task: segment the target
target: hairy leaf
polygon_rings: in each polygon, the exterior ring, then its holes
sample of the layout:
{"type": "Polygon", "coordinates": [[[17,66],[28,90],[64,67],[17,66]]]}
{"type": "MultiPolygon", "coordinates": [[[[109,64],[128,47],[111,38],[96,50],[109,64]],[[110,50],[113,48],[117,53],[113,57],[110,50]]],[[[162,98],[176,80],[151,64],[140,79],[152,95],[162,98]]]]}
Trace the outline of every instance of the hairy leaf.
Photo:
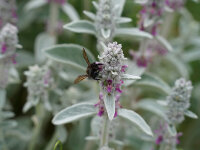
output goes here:
{"type": "Polygon", "coordinates": [[[104,98],[104,102],[105,106],[108,116],[109,120],[112,120],[114,118],[115,112],[115,96],[113,95],[106,94],[106,96],[104,98]]]}
{"type": "Polygon", "coordinates": [[[73,21],[79,20],[80,18],[77,12],[71,4],[67,3],[66,2],[63,6],[62,4],[62,9],[65,14],[73,21]]]}
{"type": "Polygon", "coordinates": [[[146,73],[142,75],[141,80],[136,81],[135,84],[136,85],[138,85],[150,87],[158,89],[162,91],[166,94],[168,95],[170,93],[171,89],[166,82],[165,82],[160,78],[154,75],[147,73],[146,73]]]}
{"type": "MultiPolygon", "coordinates": [[[[87,64],[84,59],[83,56],[83,46],[72,44],[62,44],[60,45],[56,45],[52,47],[45,50],[46,55],[50,58],[59,62],[60,62],[77,67],[82,68],[84,70],[86,70],[87,64]]],[[[95,59],[93,55],[85,48],[87,55],[91,63],[95,61],[95,59]]]]}
{"type": "Polygon", "coordinates": [[[94,24],[92,22],[85,20],[81,20],[77,21],[74,21],[68,24],[64,25],[64,28],[70,31],[77,33],[86,33],[95,35],[96,34],[96,30],[94,24]]]}
{"type": "Polygon", "coordinates": [[[119,109],[118,112],[119,117],[121,117],[128,120],[132,123],[137,126],[144,132],[149,135],[153,136],[153,134],[150,128],[141,116],[135,112],[131,110],[123,109],[119,109]]]}
{"type": "Polygon", "coordinates": [[[96,113],[97,115],[97,111],[93,103],[79,103],[81,104],[76,104],[66,108],[61,111],[55,115],[52,121],[53,124],[58,125],[74,122],[74,121],[78,120],[95,115],[96,113]]]}

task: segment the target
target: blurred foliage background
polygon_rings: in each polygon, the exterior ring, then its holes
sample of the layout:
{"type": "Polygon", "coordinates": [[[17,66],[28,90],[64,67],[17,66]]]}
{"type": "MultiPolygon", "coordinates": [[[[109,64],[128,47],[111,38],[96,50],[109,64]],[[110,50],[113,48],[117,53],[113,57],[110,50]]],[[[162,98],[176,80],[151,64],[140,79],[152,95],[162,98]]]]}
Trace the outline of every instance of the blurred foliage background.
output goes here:
{"type": "MultiPolygon", "coordinates": [[[[21,53],[20,51],[24,51],[27,56],[27,60],[23,60],[19,56],[18,61],[19,65],[25,61],[30,64],[34,64],[34,44],[36,36],[43,31],[46,30],[46,25],[48,17],[49,8],[47,5],[36,10],[38,11],[25,12],[24,7],[28,0],[17,0],[19,22],[18,20],[19,34],[19,39],[20,43],[23,47],[23,49],[17,51],[21,53]]],[[[187,118],[184,122],[179,129],[185,135],[180,138],[181,142],[180,146],[185,150],[200,150],[200,119],[194,120],[187,118]]],[[[84,137],[88,135],[90,131],[89,124],[86,127],[85,123],[90,122],[87,120],[76,123],[75,122],[76,126],[72,125],[65,125],[70,133],[66,143],[64,143],[64,149],[75,150],[82,149],[85,145],[84,137]],[[78,127],[83,126],[80,128],[78,127]]],[[[27,113],[23,115],[22,110],[23,106],[26,101],[27,93],[26,88],[24,88],[22,84],[15,84],[8,87],[8,91],[9,99],[13,107],[15,113],[18,120],[22,120],[28,116],[31,116],[33,109],[27,113]]],[[[66,30],[62,30],[60,34],[58,39],[58,43],[74,43],[82,45],[86,47],[91,50],[93,54],[97,57],[96,45],[96,41],[95,37],[89,35],[77,34],[70,32],[66,30]]],[[[194,86],[198,88],[193,92],[191,100],[191,110],[200,116],[200,60],[189,64],[192,68],[192,73],[190,74],[190,78],[192,81],[194,86]]],[[[136,26],[138,20],[137,15],[141,7],[141,6],[134,4],[132,0],[127,0],[126,3],[123,14],[123,16],[130,17],[133,21],[128,25],[132,26],[136,26]]],[[[70,4],[71,4],[75,7],[79,14],[81,19],[86,18],[86,16],[82,13],[84,9],[85,10],[89,10],[95,12],[95,10],[92,5],[91,0],[68,0],[70,4]]],[[[186,4],[186,9],[190,12],[194,19],[194,20],[198,22],[200,28],[200,3],[196,3],[192,1],[188,0],[186,4]]],[[[129,57],[128,49],[132,49],[137,50],[138,46],[138,42],[134,42],[129,38],[120,38],[115,40],[123,44],[123,49],[126,56],[129,57]]],[[[50,137],[53,132],[54,128],[51,124],[50,120],[48,120],[48,128],[44,128],[41,134],[42,138],[41,143],[50,140],[50,137]]],[[[175,21],[169,35],[169,39],[178,37],[179,33],[178,27],[180,16],[177,12],[176,16],[175,21]]],[[[71,21],[66,15],[61,13],[59,19],[65,24],[71,21]]],[[[25,77],[23,73],[28,68],[20,66],[20,76],[22,80],[22,83],[25,81],[25,77]]],[[[143,142],[141,140],[133,142],[133,146],[135,143],[135,149],[137,150],[137,143],[141,144],[143,142]]],[[[31,128],[32,124],[30,121],[23,121],[23,124],[28,124],[31,128]]],[[[43,146],[39,147],[39,149],[43,150],[43,146]]],[[[127,150],[131,148],[128,146],[127,150]]],[[[141,112],[144,113],[144,117],[146,112],[141,112]]],[[[155,93],[149,93],[152,94],[157,94],[155,93]]],[[[172,85],[174,83],[169,83],[172,85]]],[[[200,52],[200,46],[199,49],[200,52]]]]}

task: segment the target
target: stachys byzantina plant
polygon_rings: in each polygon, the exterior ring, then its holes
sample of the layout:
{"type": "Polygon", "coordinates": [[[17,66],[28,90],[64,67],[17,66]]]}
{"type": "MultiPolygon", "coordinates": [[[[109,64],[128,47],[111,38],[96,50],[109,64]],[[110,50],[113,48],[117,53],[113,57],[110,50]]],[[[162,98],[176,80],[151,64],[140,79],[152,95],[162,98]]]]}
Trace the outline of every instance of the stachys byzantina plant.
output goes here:
{"type": "MultiPolygon", "coordinates": [[[[100,147],[101,149],[109,147],[109,134],[108,130],[113,121],[119,117],[123,118],[128,120],[137,126],[143,131],[147,134],[152,135],[151,129],[149,127],[139,114],[131,110],[124,109],[120,104],[120,98],[122,91],[122,86],[125,80],[133,80],[140,79],[140,77],[128,74],[126,74],[126,70],[128,67],[126,64],[126,59],[123,53],[121,44],[117,44],[117,42],[113,42],[108,44],[103,51],[103,52],[99,57],[98,63],[102,63],[98,76],[98,82],[100,86],[99,102],[92,101],[94,102],[86,102],[78,104],[73,105],[65,109],[60,112],[54,117],[53,122],[55,125],[59,125],[72,122],[86,117],[99,115],[98,116],[103,118],[103,122],[101,126],[101,133],[98,137],[100,141],[100,147]]],[[[56,59],[59,54],[58,50],[55,49],[59,47],[53,47],[55,48],[50,48],[46,50],[47,56],[56,59]],[[56,53],[57,50],[57,55],[56,53]]],[[[79,51],[79,54],[82,55],[81,47],[77,47],[76,51],[79,51]]],[[[91,58],[90,54],[86,51],[88,54],[88,59],[92,59],[91,58]]]]}

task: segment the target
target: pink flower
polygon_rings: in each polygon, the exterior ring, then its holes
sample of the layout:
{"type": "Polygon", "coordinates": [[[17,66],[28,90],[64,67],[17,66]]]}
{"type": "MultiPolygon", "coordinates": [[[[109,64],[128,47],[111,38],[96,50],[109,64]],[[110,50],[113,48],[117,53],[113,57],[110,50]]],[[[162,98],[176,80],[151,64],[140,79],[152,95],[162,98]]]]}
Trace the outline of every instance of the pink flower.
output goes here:
{"type": "Polygon", "coordinates": [[[6,51],[7,49],[6,43],[3,43],[1,48],[1,52],[3,55],[6,51]]]}
{"type": "Polygon", "coordinates": [[[105,110],[104,105],[103,99],[103,95],[101,92],[99,95],[99,102],[93,106],[100,108],[99,109],[98,116],[101,116],[99,117],[103,116],[105,110]]]}
{"type": "Polygon", "coordinates": [[[126,70],[127,67],[128,69],[128,65],[123,65],[121,68],[121,72],[125,72],[126,70]]]}

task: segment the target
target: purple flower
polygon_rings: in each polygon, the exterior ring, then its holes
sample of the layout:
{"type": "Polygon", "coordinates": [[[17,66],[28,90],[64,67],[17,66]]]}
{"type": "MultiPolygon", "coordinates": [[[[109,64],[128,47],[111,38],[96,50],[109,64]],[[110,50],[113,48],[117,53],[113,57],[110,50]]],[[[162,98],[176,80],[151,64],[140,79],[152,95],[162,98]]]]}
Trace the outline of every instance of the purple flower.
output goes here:
{"type": "Polygon", "coordinates": [[[93,106],[100,108],[99,109],[98,116],[101,116],[99,117],[103,116],[105,110],[104,106],[103,95],[101,92],[99,95],[99,102],[93,106]]]}
{"type": "Polygon", "coordinates": [[[6,51],[7,49],[6,43],[3,43],[1,48],[1,52],[3,55],[6,51]]]}
{"type": "Polygon", "coordinates": [[[161,135],[157,137],[156,141],[156,145],[159,145],[163,140],[163,136],[161,135]]]}
{"type": "Polygon", "coordinates": [[[158,129],[154,131],[156,135],[156,137],[155,144],[158,145],[162,145],[160,144],[164,143],[168,145],[175,145],[180,143],[179,137],[182,136],[182,133],[178,133],[174,136],[171,136],[168,130],[168,126],[170,126],[166,123],[161,123],[158,129]]]}
{"type": "Polygon", "coordinates": [[[185,0],[165,0],[165,4],[170,8],[175,11],[176,10],[177,10],[183,7],[185,2],[185,0]]]}
{"type": "Polygon", "coordinates": [[[126,70],[127,67],[128,69],[128,65],[123,65],[121,68],[121,72],[125,72],[126,70]]]}
{"type": "Polygon", "coordinates": [[[148,65],[152,60],[153,55],[151,54],[153,54],[151,50],[150,52],[150,49],[148,49],[142,54],[140,51],[136,52],[132,51],[134,50],[130,50],[129,52],[133,59],[136,63],[138,67],[142,67],[146,68],[148,65]]]}
{"type": "Polygon", "coordinates": [[[140,19],[138,23],[140,30],[146,31],[150,33],[154,36],[158,35],[157,34],[158,26],[160,24],[164,11],[164,3],[163,1],[159,1],[149,0],[145,5],[144,3],[142,10],[140,12],[139,19],[140,19]]]}

